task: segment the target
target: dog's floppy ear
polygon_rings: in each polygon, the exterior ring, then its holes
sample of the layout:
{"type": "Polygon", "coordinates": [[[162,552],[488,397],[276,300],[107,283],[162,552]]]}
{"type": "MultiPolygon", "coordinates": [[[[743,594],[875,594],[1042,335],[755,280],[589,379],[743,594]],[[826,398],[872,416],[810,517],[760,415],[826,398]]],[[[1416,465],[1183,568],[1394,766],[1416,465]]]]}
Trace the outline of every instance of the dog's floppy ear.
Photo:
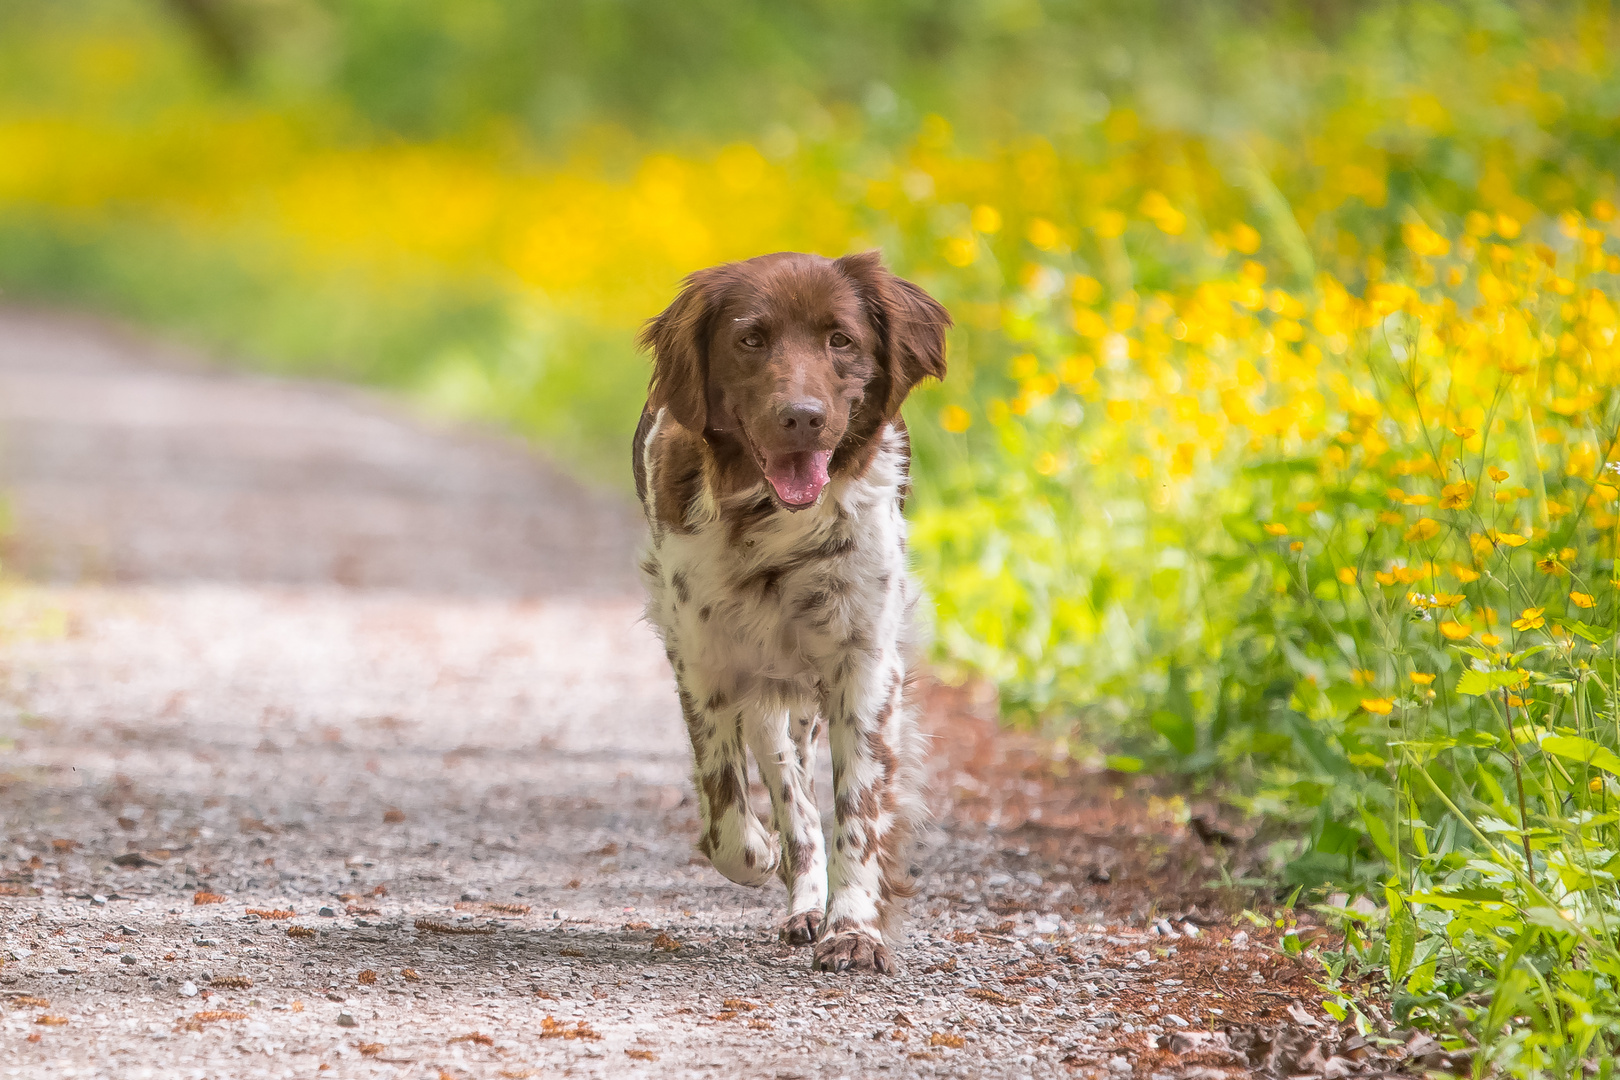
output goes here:
{"type": "Polygon", "coordinates": [[[912,388],[925,378],[943,379],[946,373],[945,332],[953,323],[947,310],[918,286],[891,273],[882,264],[880,252],[870,251],[842,257],[834,264],[855,283],[880,338],[882,362],[888,383],[883,413],[895,417],[912,388]]]}
{"type": "Polygon", "coordinates": [[[648,322],[640,334],[639,345],[653,353],[654,365],[648,394],[648,407],[655,412],[663,406],[683,428],[701,435],[706,429],[708,417],[708,344],[716,305],[712,296],[718,267],[688,275],[679,295],[663,312],[648,322]]]}

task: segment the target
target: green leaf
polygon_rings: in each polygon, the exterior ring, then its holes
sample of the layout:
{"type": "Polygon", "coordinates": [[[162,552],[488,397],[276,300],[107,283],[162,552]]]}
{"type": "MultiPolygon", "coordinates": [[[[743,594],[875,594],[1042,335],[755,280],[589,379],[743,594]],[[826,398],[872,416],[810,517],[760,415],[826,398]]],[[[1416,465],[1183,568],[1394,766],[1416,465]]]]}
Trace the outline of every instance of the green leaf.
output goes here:
{"type": "Polygon", "coordinates": [[[1614,635],[1614,630],[1610,628],[1593,626],[1577,620],[1567,619],[1554,619],[1555,623],[1564,627],[1573,633],[1595,644],[1602,644],[1614,635]]]}
{"type": "Polygon", "coordinates": [[[1362,752],[1347,754],[1347,761],[1353,765],[1376,768],[1381,768],[1387,764],[1385,759],[1374,754],[1362,752]]]}
{"type": "Polygon", "coordinates": [[[1196,728],[1190,718],[1169,710],[1158,710],[1153,715],[1150,722],[1153,730],[1161,734],[1180,755],[1187,756],[1193,754],[1197,747],[1197,735],[1196,728]]]}
{"type": "Polygon", "coordinates": [[[1385,890],[1390,907],[1390,916],[1387,933],[1389,948],[1389,980],[1392,985],[1399,984],[1408,972],[1413,957],[1416,939],[1416,924],[1413,915],[1396,890],[1391,888],[1385,890]]]}
{"type": "Polygon", "coordinates": [[[1141,758],[1121,755],[1108,755],[1105,760],[1105,766],[1108,770],[1126,773],[1138,773],[1143,769],[1144,763],[1141,758]]]}
{"type": "Polygon", "coordinates": [[[1456,687],[1457,693],[1468,696],[1479,696],[1487,694],[1495,687],[1490,678],[1490,673],[1474,670],[1469,670],[1462,673],[1456,687]]]}
{"type": "Polygon", "coordinates": [[[1392,865],[1398,863],[1398,856],[1386,823],[1370,812],[1363,806],[1359,812],[1369,836],[1380,853],[1392,865]]]}
{"type": "Polygon", "coordinates": [[[1586,764],[1615,775],[1620,775],[1620,755],[1596,742],[1582,737],[1555,735],[1540,740],[1541,750],[1566,759],[1586,764]]]}

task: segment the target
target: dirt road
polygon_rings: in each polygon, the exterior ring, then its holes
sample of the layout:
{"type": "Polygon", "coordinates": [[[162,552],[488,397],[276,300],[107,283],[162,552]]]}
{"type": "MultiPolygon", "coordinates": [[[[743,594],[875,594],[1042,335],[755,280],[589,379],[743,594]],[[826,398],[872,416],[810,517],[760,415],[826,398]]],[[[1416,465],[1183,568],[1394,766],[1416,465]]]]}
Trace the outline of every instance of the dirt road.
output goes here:
{"type": "MultiPolygon", "coordinates": [[[[808,952],[777,944],[784,892],[736,888],[698,859],[682,729],[665,660],[639,616],[632,571],[637,519],[619,499],[582,490],[520,447],[488,435],[438,428],[358,390],[226,374],[85,321],[0,311],[0,483],[11,521],[0,601],[0,812],[6,844],[0,851],[0,1075],[23,1077],[427,1077],[620,1076],[791,1077],[1092,1075],[1127,1074],[1152,1036],[1214,1019],[1154,995],[1175,955],[1166,938],[1099,924],[1085,913],[1085,866],[1045,864],[955,803],[1002,804],[942,754],[935,788],[942,822],[919,855],[923,883],[897,979],[810,973],[808,952]]],[[[1233,981],[1265,978],[1240,949],[1221,959],[1233,981]]]]}

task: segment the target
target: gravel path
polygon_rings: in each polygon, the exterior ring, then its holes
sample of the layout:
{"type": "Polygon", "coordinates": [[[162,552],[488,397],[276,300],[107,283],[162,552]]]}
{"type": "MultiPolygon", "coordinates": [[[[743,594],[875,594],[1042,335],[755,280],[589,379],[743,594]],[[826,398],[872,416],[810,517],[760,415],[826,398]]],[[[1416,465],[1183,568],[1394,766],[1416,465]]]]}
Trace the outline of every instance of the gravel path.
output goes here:
{"type": "Polygon", "coordinates": [[[1163,939],[1094,924],[1070,885],[947,808],[919,858],[924,874],[900,978],[812,974],[808,954],[776,943],[783,890],[746,891],[723,880],[691,850],[696,828],[682,729],[665,660],[639,616],[632,571],[636,516],[615,498],[584,491],[516,445],[488,435],[441,429],[354,389],[228,374],[69,317],[0,311],[0,485],[11,519],[0,605],[0,734],[10,741],[0,777],[0,1075],[153,1077],[1032,1076],[1125,1074],[1161,1018],[1120,1003],[1167,959],[1163,939]]]}

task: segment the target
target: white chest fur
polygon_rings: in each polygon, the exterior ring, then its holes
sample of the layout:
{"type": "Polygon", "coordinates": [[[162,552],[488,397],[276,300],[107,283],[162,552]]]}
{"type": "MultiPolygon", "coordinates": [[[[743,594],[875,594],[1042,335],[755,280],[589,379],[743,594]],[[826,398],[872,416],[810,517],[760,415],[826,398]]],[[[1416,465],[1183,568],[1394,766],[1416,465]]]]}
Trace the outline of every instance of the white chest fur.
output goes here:
{"type": "MultiPolygon", "coordinates": [[[[733,513],[769,499],[763,480],[756,491],[730,497],[724,507],[704,491],[691,507],[685,532],[653,526],[643,570],[649,597],[647,614],[677,661],[707,690],[721,689],[732,699],[772,691],[784,698],[818,697],[833,691],[861,659],[877,662],[884,651],[902,648],[915,591],[905,571],[905,525],[900,506],[906,478],[905,437],[890,427],[872,463],[860,477],[833,479],[814,508],[793,512],[775,506],[738,531],[733,513]]],[[[657,508],[648,506],[649,520],[657,522],[657,508]]]]}

